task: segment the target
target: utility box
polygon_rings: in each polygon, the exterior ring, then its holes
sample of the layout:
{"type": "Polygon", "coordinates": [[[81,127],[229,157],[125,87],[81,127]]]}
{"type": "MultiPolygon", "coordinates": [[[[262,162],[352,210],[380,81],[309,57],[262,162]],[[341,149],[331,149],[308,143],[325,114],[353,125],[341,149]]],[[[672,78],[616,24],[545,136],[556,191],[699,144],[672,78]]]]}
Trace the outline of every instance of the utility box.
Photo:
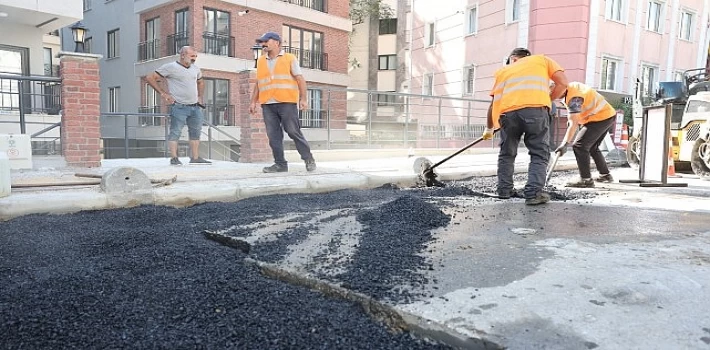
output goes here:
{"type": "Polygon", "coordinates": [[[32,161],[32,152],[30,135],[22,134],[0,134],[0,152],[6,155],[9,160],[10,168],[14,170],[19,169],[32,169],[33,166],[32,161]]]}

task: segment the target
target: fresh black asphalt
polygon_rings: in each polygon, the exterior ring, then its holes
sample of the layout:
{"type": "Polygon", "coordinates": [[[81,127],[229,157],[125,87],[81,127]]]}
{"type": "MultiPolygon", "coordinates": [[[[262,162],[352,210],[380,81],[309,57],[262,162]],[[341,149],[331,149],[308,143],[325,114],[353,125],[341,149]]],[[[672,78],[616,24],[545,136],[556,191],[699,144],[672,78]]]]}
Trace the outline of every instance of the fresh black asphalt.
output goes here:
{"type": "MultiPolygon", "coordinates": [[[[427,268],[427,263],[417,255],[431,238],[430,230],[447,224],[449,218],[424,198],[466,195],[472,187],[490,186],[490,177],[487,185],[464,183],[445,189],[400,189],[389,187],[366,191],[350,190],[311,195],[282,195],[259,197],[232,203],[209,203],[181,209],[149,206],[63,215],[31,215],[0,223],[0,344],[6,349],[134,348],[169,349],[419,349],[446,348],[403,333],[392,333],[365,314],[356,304],[323,296],[317,292],[265,277],[253,264],[244,263],[245,253],[209,240],[202,234],[203,230],[252,224],[267,215],[277,216],[299,211],[310,212],[343,208],[359,211],[358,218],[365,226],[361,251],[341,278],[352,289],[379,297],[392,295],[389,290],[397,279],[416,279],[416,270],[427,268]]],[[[305,238],[309,233],[303,229],[284,234],[269,245],[261,245],[250,255],[259,261],[278,261],[285,253],[288,246],[305,238]]]]}

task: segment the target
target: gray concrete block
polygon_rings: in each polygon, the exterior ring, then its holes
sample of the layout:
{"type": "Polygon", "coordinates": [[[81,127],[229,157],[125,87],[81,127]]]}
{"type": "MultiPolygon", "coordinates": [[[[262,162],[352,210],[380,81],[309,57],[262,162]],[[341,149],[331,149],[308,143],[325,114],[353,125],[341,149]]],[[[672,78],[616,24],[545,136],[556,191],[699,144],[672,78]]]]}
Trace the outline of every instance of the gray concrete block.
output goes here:
{"type": "Polygon", "coordinates": [[[100,186],[102,191],[109,194],[126,193],[131,193],[139,191],[148,191],[152,189],[151,181],[145,173],[138,169],[130,167],[119,167],[107,171],[102,177],[100,186]]]}

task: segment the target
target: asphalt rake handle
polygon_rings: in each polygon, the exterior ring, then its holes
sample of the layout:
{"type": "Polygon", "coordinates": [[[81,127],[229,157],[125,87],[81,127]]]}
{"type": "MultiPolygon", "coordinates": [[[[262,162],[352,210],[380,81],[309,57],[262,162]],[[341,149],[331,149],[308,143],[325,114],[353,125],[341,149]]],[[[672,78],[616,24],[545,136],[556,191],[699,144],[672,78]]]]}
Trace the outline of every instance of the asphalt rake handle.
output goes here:
{"type": "MultiPolygon", "coordinates": [[[[445,187],[444,183],[436,179],[437,175],[434,173],[434,169],[447,161],[470,148],[484,140],[483,137],[479,137],[479,138],[470,143],[442,160],[432,165],[426,164],[420,176],[424,181],[427,187],[445,187]]],[[[500,129],[494,129],[494,135],[498,130],[500,129]]]]}

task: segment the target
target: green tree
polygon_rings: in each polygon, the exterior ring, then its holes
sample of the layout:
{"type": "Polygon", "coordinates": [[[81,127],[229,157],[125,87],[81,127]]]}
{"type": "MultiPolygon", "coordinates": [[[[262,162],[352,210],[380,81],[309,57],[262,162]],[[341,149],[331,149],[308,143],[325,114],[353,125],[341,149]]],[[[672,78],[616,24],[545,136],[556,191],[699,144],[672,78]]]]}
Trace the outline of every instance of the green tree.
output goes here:
{"type": "Polygon", "coordinates": [[[368,18],[373,17],[380,19],[390,18],[395,14],[392,8],[381,0],[349,0],[350,8],[349,16],[354,25],[364,23],[368,18]]]}

